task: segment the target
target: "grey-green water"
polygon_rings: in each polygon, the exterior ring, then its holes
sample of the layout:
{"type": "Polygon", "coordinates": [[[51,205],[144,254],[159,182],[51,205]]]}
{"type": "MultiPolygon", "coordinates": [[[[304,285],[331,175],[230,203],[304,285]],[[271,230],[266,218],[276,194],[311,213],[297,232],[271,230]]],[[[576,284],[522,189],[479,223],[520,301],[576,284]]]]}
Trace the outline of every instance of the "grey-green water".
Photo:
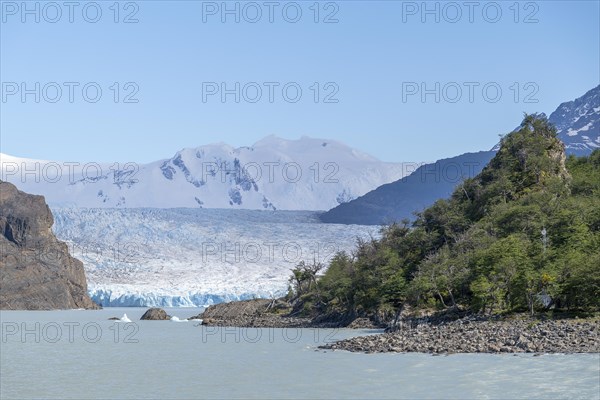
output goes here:
{"type": "MultiPolygon", "coordinates": [[[[522,399],[543,398],[600,398],[600,354],[578,355],[467,355],[435,356],[420,354],[357,354],[316,350],[317,346],[325,341],[369,333],[374,331],[210,328],[198,326],[196,322],[138,321],[145,309],[124,309],[111,308],[98,311],[0,311],[2,327],[0,359],[0,398],[212,398],[444,398],[518,398],[522,399]],[[121,317],[125,312],[134,323],[107,321],[110,316],[121,317]]],[[[169,313],[184,318],[197,314],[198,310],[173,308],[169,313]]]]}

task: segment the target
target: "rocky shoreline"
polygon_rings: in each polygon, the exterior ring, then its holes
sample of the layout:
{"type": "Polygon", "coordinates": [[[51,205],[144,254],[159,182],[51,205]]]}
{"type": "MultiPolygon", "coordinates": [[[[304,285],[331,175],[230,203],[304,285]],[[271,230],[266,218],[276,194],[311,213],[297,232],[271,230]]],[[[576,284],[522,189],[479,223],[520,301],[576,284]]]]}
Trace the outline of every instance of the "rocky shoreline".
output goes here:
{"type": "MultiPolygon", "coordinates": [[[[404,317],[392,328],[386,329],[386,333],[356,337],[320,346],[321,349],[342,350],[353,352],[374,353],[395,352],[399,353],[414,352],[437,354],[468,353],[600,353],[600,321],[599,317],[583,319],[538,319],[522,314],[505,317],[485,317],[477,315],[450,314],[425,317],[404,317]]],[[[282,300],[253,300],[218,304],[208,308],[201,314],[192,318],[202,319],[202,324],[212,326],[279,328],[333,328],[342,327],[352,329],[382,328],[367,318],[356,318],[350,323],[324,318],[315,319],[289,316],[290,304],[282,300]]]]}
{"type": "Polygon", "coordinates": [[[483,319],[472,316],[449,322],[431,322],[419,323],[419,319],[402,323],[395,331],[377,335],[357,337],[321,346],[322,349],[343,350],[353,352],[378,353],[395,352],[399,353],[412,352],[439,354],[466,353],[600,353],[600,320],[549,320],[543,321],[526,318],[494,319],[483,319]]]}

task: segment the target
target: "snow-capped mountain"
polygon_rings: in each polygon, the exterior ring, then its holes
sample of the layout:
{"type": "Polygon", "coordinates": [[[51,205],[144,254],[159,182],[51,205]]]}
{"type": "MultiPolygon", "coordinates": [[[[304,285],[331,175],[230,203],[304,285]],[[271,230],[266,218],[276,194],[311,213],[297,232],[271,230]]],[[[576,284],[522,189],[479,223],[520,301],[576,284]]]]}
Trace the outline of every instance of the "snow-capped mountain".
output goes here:
{"type": "Polygon", "coordinates": [[[323,210],[351,200],[383,184],[397,180],[414,170],[414,163],[385,163],[336,141],[303,137],[298,140],[290,140],[269,136],[249,147],[235,148],[223,143],[183,149],[170,158],[142,165],[130,162],[107,164],[46,161],[26,159],[0,154],[0,179],[13,183],[21,190],[35,194],[43,194],[50,205],[104,208],[125,208],[148,207],[161,208],[184,207],[287,210],[323,210]]]}
{"type": "Polygon", "coordinates": [[[574,154],[579,156],[588,155],[594,150],[600,147],[600,84],[575,100],[563,103],[550,115],[549,120],[556,126],[559,138],[565,143],[566,150],[568,154],[574,154]]]}
{"type": "MultiPolygon", "coordinates": [[[[596,149],[600,148],[600,85],[599,85],[573,101],[565,102],[559,105],[557,109],[548,116],[545,112],[535,113],[535,115],[548,119],[557,129],[557,136],[565,145],[565,150],[567,155],[586,156],[596,149]]],[[[497,143],[490,151],[498,151],[501,143],[497,143]]],[[[515,131],[520,129],[520,125],[515,128],[515,131]]]]}
{"type": "Polygon", "coordinates": [[[268,298],[285,294],[291,269],[300,261],[327,263],[337,251],[352,251],[358,237],[365,239],[378,236],[378,227],[320,224],[316,212],[202,209],[93,209],[52,207],[55,223],[53,229],[58,238],[67,242],[70,253],[84,263],[90,297],[104,306],[199,306],[226,301],[259,297],[268,298]]]}

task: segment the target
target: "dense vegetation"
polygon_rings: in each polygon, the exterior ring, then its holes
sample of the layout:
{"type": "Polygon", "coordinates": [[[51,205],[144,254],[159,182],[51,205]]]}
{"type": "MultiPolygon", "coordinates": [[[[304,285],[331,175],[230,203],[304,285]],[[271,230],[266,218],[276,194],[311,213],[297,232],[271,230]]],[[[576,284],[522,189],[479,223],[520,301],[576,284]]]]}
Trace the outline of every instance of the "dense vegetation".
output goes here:
{"type": "Polygon", "coordinates": [[[500,150],[480,175],[462,182],[449,199],[441,200],[417,215],[412,225],[407,221],[383,228],[381,238],[358,242],[353,254],[339,253],[334,257],[325,273],[319,276],[322,265],[301,264],[294,270],[289,295],[298,310],[308,314],[397,315],[407,303],[414,307],[439,309],[456,308],[485,313],[558,309],[598,309],[600,305],[600,150],[585,158],[565,157],[563,144],[557,139],[555,128],[544,118],[526,115],[519,129],[503,137],[500,150]]]}

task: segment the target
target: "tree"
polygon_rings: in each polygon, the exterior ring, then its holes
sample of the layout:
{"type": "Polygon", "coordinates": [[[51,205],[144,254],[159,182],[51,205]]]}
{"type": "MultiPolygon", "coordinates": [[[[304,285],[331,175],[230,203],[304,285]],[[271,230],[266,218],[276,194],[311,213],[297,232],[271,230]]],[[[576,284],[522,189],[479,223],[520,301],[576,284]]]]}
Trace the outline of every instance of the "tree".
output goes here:
{"type": "Polygon", "coordinates": [[[325,266],[321,263],[313,260],[312,264],[308,264],[304,261],[300,261],[295,268],[291,270],[293,275],[289,278],[292,285],[292,290],[296,297],[300,297],[305,294],[310,292],[314,288],[318,292],[317,275],[325,266]]]}

